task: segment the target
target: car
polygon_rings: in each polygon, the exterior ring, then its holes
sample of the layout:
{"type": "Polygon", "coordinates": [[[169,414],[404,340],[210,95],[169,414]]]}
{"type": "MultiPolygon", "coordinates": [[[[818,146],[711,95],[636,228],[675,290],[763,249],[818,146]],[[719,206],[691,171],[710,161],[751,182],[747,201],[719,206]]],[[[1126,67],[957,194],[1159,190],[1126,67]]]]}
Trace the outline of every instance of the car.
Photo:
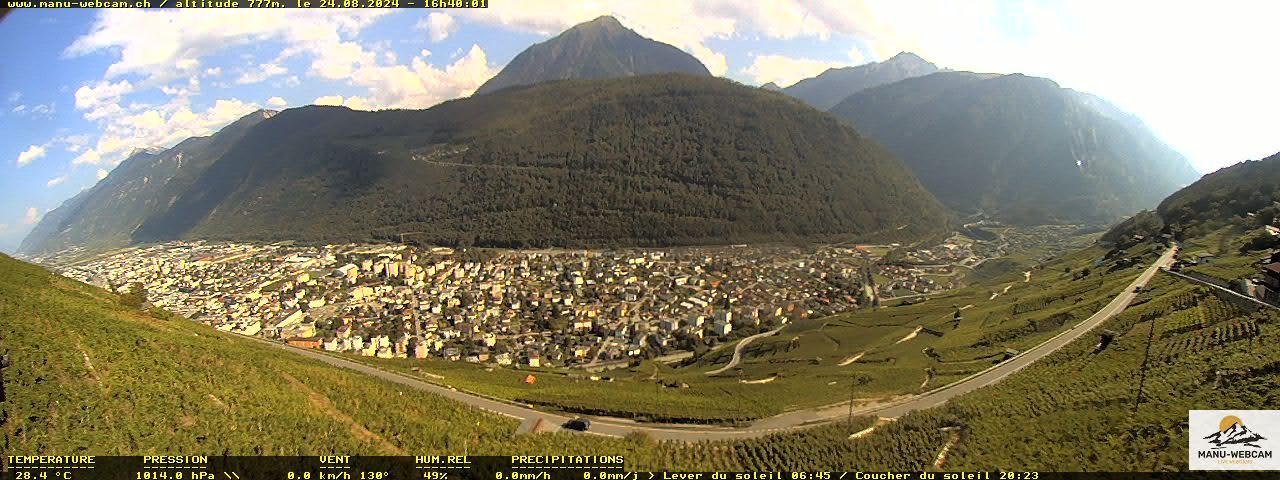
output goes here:
{"type": "Polygon", "coordinates": [[[1143,285],[1138,285],[1134,287],[1133,293],[1141,293],[1142,289],[1143,289],[1143,285]]]}
{"type": "Polygon", "coordinates": [[[584,432],[589,430],[591,423],[589,419],[578,417],[570,420],[563,425],[564,428],[584,432]]]}

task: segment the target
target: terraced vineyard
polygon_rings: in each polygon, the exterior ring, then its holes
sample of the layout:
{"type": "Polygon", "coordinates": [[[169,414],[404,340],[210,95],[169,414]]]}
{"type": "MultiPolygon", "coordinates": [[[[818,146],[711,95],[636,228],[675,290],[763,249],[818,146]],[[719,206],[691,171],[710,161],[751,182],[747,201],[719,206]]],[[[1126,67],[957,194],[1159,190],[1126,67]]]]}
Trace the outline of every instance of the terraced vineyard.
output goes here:
{"type": "Polygon", "coordinates": [[[1264,408],[1280,403],[1280,346],[1275,342],[1280,317],[1273,311],[1242,311],[1216,297],[1210,289],[1162,275],[1153,280],[1135,306],[1101,326],[1122,334],[1105,349],[1094,354],[1094,342],[1078,341],[996,386],[962,397],[933,414],[954,415],[965,429],[965,439],[952,451],[949,468],[972,469],[1014,464],[1036,469],[1072,470],[1084,465],[1103,471],[1186,469],[1186,422],[1188,409],[1264,408]],[[1141,404],[1135,410],[1136,382],[1153,322],[1155,335],[1141,404]]]}

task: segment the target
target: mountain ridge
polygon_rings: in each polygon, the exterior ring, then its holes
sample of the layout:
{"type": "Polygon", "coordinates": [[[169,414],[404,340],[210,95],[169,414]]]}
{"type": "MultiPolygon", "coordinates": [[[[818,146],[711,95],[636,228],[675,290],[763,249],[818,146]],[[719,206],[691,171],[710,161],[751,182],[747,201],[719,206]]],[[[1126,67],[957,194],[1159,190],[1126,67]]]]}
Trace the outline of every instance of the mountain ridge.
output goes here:
{"type": "Polygon", "coordinates": [[[259,109],[236,120],[211,135],[187,138],[167,149],[137,149],[96,184],[64,202],[43,217],[21,243],[19,251],[29,254],[47,253],[72,246],[111,248],[128,244],[134,231],[146,217],[168,207],[163,204],[182,192],[200,173],[217,159],[225,149],[236,142],[254,126],[276,114],[273,110],[259,109]]]}
{"type": "Polygon", "coordinates": [[[1198,177],[1186,158],[1160,141],[1131,116],[1118,116],[1118,110],[1096,98],[1062,88],[1053,80],[1019,74],[1000,75],[965,72],[939,72],[861,91],[845,99],[830,112],[850,122],[855,128],[886,146],[911,167],[923,183],[949,207],[965,213],[984,212],[1015,223],[1075,222],[1108,223],[1159,202],[1163,197],[1198,177]]]}
{"type": "Polygon", "coordinates": [[[849,96],[865,89],[892,83],[909,78],[925,75],[939,71],[937,66],[910,52],[902,52],[881,62],[873,62],[856,66],[829,68],[817,76],[801,80],[780,90],[790,95],[796,97],[816,108],[825,111],[830,109],[849,96]]]}
{"type": "Polygon", "coordinates": [[[694,57],[671,45],[646,38],[627,28],[612,16],[602,16],[593,20],[576,25],[548,40],[532,45],[518,54],[496,75],[477,88],[474,95],[482,95],[506,88],[552,81],[574,79],[600,79],[660,73],[681,73],[704,76],[711,75],[704,65],[694,57]]]}

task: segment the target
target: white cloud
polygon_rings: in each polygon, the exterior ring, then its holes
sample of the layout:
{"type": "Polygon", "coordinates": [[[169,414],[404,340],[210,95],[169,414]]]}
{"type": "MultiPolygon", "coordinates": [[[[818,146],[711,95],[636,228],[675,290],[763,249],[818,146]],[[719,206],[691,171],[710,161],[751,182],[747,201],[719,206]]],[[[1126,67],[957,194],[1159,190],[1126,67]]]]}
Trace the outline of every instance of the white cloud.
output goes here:
{"type": "Polygon", "coordinates": [[[215,77],[221,75],[222,71],[221,67],[209,67],[204,72],[205,76],[211,77],[215,77]]]}
{"type": "Polygon", "coordinates": [[[396,65],[388,66],[366,65],[355,71],[350,80],[353,84],[367,87],[371,97],[370,101],[378,108],[425,108],[448,99],[469,95],[484,82],[496,74],[497,70],[489,65],[486,53],[477,45],[472,45],[465,53],[443,69],[431,65],[421,56],[414,57],[408,65],[396,65]]]}
{"type": "Polygon", "coordinates": [[[63,183],[67,180],[68,176],[65,174],[53,178],[46,182],[47,187],[53,187],[59,185],[63,183]]]}
{"type": "Polygon", "coordinates": [[[326,106],[341,106],[343,103],[343,96],[322,96],[317,98],[313,101],[313,105],[326,106]]]}
{"type": "Polygon", "coordinates": [[[85,119],[96,120],[120,113],[122,109],[119,104],[123,95],[133,92],[133,86],[127,79],[118,82],[112,83],[105,81],[100,81],[90,85],[84,85],[75,91],[75,105],[77,109],[85,112],[85,119]]]}
{"type": "Polygon", "coordinates": [[[29,207],[26,212],[23,221],[24,224],[29,225],[33,225],[39,221],[40,215],[39,209],[35,207],[29,207]]]}
{"type": "Polygon", "coordinates": [[[865,56],[858,48],[854,47],[849,50],[848,55],[849,60],[851,65],[860,65],[868,62],[865,56]]]}
{"type": "Polygon", "coordinates": [[[286,74],[288,71],[285,67],[272,63],[260,64],[257,69],[244,71],[236,81],[237,84],[250,84],[260,82],[275,76],[286,74]]]}
{"type": "Polygon", "coordinates": [[[81,134],[65,135],[55,138],[53,142],[62,144],[67,152],[74,153],[82,151],[92,140],[92,134],[81,134]]]}
{"type": "Polygon", "coordinates": [[[116,116],[103,124],[103,133],[99,138],[92,154],[86,152],[84,162],[78,158],[72,163],[117,164],[135,148],[168,147],[186,138],[207,135],[257,109],[259,105],[235,99],[219,99],[204,110],[194,110],[183,101],[176,101],[155,107],[140,106],[123,115],[116,116]],[[91,161],[95,156],[98,161],[91,161]]]}
{"type": "Polygon", "coordinates": [[[758,55],[753,59],[753,63],[740,71],[758,84],[773,82],[782,87],[787,87],[803,79],[815,76],[830,68],[834,68],[849,65],[844,62],[833,62],[802,58],[794,58],[781,55],[758,55]]]}
{"type": "Polygon", "coordinates": [[[78,56],[104,50],[119,51],[119,58],[106,69],[105,78],[113,78],[128,74],[141,75],[150,82],[161,83],[184,76],[198,66],[201,58],[229,47],[281,39],[291,46],[281,57],[304,51],[321,52],[328,46],[339,41],[339,33],[354,33],[389,11],[380,9],[364,10],[265,10],[252,12],[236,9],[198,11],[185,9],[163,10],[112,10],[101,10],[89,33],[76,39],[64,52],[69,56],[78,56]]]}
{"type": "Polygon", "coordinates": [[[93,164],[97,164],[102,160],[94,148],[89,148],[72,160],[72,165],[93,164]]]}
{"type": "Polygon", "coordinates": [[[457,30],[458,26],[454,17],[445,13],[434,12],[418,21],[415,27],[427,31],[432,42],[439,42],[445,40],[452,33],[457,30]]]}
{"type": "Polygon", "coordinates": [[[51,104],[39,104],[31,108],[31,113],[32,115],[49,117],[56,113],[56,108],[54,104],[50,103],[51,104]]]}
{"type": "Polygon", "coordinates": [[[287,101],[280,97],[276,96],[270,98],[266,101],[266,105],[273,108],[282,108],[288,105],[287,101]]]}
{"type": "Polygon", "coordinates": [[[19,91],[14,91],[9,94],[8,99],[8,103],[12,104],[18,102],[22,97],[22,93],[19,91]]]}
{"type": "Polygon", "coordinates": [[[329,79],[343,79],[351,76],[354,70],[361,65],[371,65],[376,64],[377,57],[375,53],[364,49],[356,42],[337,42],[330,46],[314,59],[311,65],[311,73],[318,76],[329,79]]]}
{"type": "Polygon", "coordinates": [[[16,161],[17,166],[20,167],[24,166],[46,155],[46,147],[42,145],[30,145],[27,149],[20,153],[16,161]]]}
{"type": "Polygon", "coordinates": [[[99,168],[96,172],[96,177],[99,181],[106,178],[109,174],[107,170],[99,168]]]}
{"type": "Polygon", "coordinates": [[[180,99],[197,95],[200,93],[200,81],[198,76],[194,74],[188,77],[185,85],[165,85],[160,87],[162,93],[171,97],[176,97],[180,99]]]}

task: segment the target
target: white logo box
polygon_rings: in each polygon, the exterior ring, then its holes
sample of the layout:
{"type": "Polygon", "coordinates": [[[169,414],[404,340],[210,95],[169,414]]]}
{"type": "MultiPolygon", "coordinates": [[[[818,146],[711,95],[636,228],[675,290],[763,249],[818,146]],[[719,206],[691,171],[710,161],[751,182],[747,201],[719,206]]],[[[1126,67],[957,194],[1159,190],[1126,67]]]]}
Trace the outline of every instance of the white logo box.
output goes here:
{"type": "Polygon", "coordinates": [[[1280,410],[1189,410],[1189,470],[1280,470],[1280,410]]]}

